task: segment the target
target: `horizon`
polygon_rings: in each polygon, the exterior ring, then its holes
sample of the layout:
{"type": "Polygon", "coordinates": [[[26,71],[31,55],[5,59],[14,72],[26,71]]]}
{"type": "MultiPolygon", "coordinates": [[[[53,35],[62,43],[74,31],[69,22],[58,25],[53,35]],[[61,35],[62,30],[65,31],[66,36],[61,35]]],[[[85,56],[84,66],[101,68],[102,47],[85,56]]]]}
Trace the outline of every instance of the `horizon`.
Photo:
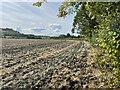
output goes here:
{"type": "Polygon", "coordinates": [[[72,31],[71,33],[73,19],[75,14],[69,15],[64,19],[63,18],[59,18],[57,17],[58,11],[58,7],[60,6],[61,2],[49,2],[44,4],[40,7],[36,7],[32,5],[34,3],[30,2],[4,2],[0,3],[2,4],[0,16],[2,16],[2,23],[0,27],[5,28],[11,28],[15,30],[21,32],[19,33],[30,34],[38,35],[53,36],[58,36],[62,34],[65,34],[70,33],[72,35],[79,35],[76,33],[72,34],[72,31]]]}
{"type": "MultiPolygon", "coordinates": [[[[38,36],[42,36],[55,37],[59,37],[61,35],[65,35],[69,34],[71,35],[74,36],[79,36],[77,35],[71,34],[70,33],[62,34],[55,36],[56,35],[51,36],[47,35],[41,35],[29,34],[25,34],[18,31],[17,32],[21,33],[19,34],[29,35],[33,35],[38,36]]],[[[17,31],[12,28],[4,27],[0,27],[0,29],[11,29],[15,31],[17,31]]]]}

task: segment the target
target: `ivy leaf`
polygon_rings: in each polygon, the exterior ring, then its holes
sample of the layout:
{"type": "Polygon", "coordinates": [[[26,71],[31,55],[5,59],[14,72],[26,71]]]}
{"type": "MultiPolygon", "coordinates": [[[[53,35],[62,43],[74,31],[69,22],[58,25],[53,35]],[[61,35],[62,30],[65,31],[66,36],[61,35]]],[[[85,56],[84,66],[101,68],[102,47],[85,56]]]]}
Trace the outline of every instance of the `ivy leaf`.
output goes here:
{"type": "Polygon", "coordinates": [[[116,31],[115,33],[114,31],[113,35],[117,35],[116,31]]]}

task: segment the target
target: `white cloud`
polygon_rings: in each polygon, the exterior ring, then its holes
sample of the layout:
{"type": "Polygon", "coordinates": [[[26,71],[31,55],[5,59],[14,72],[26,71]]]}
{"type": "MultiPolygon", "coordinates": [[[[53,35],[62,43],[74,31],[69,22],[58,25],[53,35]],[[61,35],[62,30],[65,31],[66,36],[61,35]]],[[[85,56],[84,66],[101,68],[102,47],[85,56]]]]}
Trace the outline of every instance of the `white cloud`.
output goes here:
{"type": "Polygon", "coordinates": [[[47,29],[40,27],[36,27],[25,29],[20,29],[20,28],[21,27],[17,28],[17,32],[18,30],[19,29],[19,30],[21,33],[30,34],[36,34],[34,35],[38,34],[41,34],[42,30],[43,31],[47,29]]]}
{"type": "Polygon", "coordinates": [[[30,29],[32,30],[37,33],[38,33],[47,29],[40,27],[35,27],[30,29]]]}
{"type": "Polygon", "coordinates": [[[55,31],[56,32],[60,32],[60,31],[62,28],[63,27],[59,24],[49,24],[49,29],[55,31]]]}
{"type": "Polygon", "coordinates": [[[16,29],[16,31],[21,32],[21,29],[19,25],[16,29]]]}
{"type": "Polygon", "coordinates": [[[28,34],[34,34],[34,31],[30,29],[21,29],[21,33],[28,34]]]}
{"type": "Polygon", "coordinates": [[[53,35],[57,35],[61,33],[65,33],[70,32],[70,31],[72,24],[72,18],[74,17],[69,16],[65,19],[59,18],[57,16],[58,10],[58,6],[59,8],[60,3],[46,3],[42,5],[42,6],[38,8],[39,7],[33,7],[32,4],[34,3],[18,2],[3,2],[2,5],[2,13],[0,14],[2,17],[3,22],[2,23],[2,27],[8,27],[17,28],[15,27],[20,26],[21,30],[21,32],[28,33],[36,34],[40,34],[49,35],[51,32],[53,35]]]}

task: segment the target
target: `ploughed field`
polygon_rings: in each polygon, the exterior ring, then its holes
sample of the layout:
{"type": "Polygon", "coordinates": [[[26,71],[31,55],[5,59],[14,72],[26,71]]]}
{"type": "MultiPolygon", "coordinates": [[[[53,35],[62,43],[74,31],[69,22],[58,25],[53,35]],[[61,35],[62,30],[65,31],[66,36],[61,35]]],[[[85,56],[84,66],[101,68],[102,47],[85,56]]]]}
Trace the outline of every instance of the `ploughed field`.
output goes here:
{"type": "Polygon", "coordinates": [[[100,82],[97,77],[98,77],[95,73],[99,72],[93,69],[97,67],[96,66],[94,62],[93,63],[89,62],[87,55],[88,56],[89,49],[91,49],[91,45],[90,47],[87,42],[82,41],[68,40],[54,40],[50,39],[46,40],[32,39],[3,39],[2,42],[2,66],[1,71],[2,71],[1,75],[2,79],[2,83],[1,87],[4,88],[10,87],[15,89],[22,88],[58,88],[62,89],[66,87],[70,89],[83,88],[92,88],[97,86],[100,82]]]}

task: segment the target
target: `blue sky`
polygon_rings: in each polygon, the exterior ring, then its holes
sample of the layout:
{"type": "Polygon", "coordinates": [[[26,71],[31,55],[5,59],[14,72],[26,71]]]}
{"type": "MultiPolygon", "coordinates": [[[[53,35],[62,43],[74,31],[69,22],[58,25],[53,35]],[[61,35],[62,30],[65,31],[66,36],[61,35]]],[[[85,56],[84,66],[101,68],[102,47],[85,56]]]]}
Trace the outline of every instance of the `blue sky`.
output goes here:
{"type": "Polygon", "coordinates": [[[22,33],[28,34],[43,35],[47,35],[54,36],[62,34],[71,33],[72,24],[74,15],[70,15],[65,18],[65,19],[57,17],[58,11],[58,7],[59,7],[61,3],[55,2],[49,2],[44,4],[40,7],[33,7],[32,4],[34,3],[30,2],[2,2],[2,10],[0,7],[1,12],[0,10],[0,16],[2,16],[2,26],[0,26],[1,27],[7,27],[12,28],[16,30],[21,32],[22,33]]]}

